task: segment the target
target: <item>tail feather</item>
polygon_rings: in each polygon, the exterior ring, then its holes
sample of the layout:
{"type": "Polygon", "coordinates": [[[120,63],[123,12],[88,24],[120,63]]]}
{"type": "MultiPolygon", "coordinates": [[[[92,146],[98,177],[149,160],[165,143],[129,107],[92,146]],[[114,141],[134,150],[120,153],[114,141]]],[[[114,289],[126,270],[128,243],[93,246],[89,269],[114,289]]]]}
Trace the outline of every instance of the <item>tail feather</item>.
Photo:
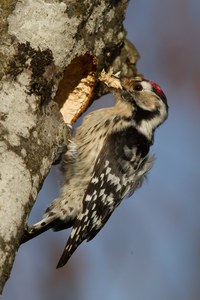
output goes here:
{"type": "Polygon", "coordinates": [[[48,230],[52,228],[53,227],[56,220],[55,219],[47,222],[43,220],[35,224],[31,227],[28,227],[24,229],[24,232],[21,239],[20,244],[22,244],[26,242],[48,230]]]}

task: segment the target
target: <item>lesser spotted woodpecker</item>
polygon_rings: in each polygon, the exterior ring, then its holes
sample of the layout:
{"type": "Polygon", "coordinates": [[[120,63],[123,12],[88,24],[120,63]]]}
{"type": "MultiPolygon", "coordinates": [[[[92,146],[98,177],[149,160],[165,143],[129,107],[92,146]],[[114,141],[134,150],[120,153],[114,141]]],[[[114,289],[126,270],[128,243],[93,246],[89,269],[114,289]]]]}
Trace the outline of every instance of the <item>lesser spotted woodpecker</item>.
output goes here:
{"type": "Polygon", "coordinates": [[[164,122],[168,114],[168,109],[167,100],[161,88],[154,82],[143,79],[127,79],[120,81],[121,89],[111,88],[111,91],[116,99],[116,104],[112,107],[103,108],[89,113],[84,119],[82,124],[77,130],[74,140],[69,143],[68,148],[64,156],[63,162],[65,171],[65,178],[60,197],[55,199],[47,209],[42,220],[31,227],[27,228],[22,239],[22,243],[36,236],[50,228],[52,228],[56,231],[72,227],[71,234],[64,249],[64,251],[58,263],[57,268],[64,266],[78,246],[85,240],[89,241],[94,238],[105,224],[115,209],[126,196],[130,196],[136,189],[141,186],[143,179],[152,166],[153,158],[148,154],[151,146],[154,140],[154,132],[156,128],[164,122]]]}

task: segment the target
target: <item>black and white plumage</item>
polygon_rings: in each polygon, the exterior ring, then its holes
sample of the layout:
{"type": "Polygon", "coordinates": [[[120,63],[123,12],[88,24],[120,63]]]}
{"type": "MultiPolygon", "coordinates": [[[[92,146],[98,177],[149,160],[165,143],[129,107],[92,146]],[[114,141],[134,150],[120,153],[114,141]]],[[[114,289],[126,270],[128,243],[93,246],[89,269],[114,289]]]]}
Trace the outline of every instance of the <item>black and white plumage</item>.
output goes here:
{"type": "Polygon", "coordinates": [[[50,228],[57,230],[73,227],[63,253],[57,267],[63,267],[79,245],[85,240],[89,241],[98,233],[105,224],[115,209],[125,197],[134,192],[142,183],[143,179],[152,166],[153,158],[148,155],[150,147],[153,143],[155,129],[164,122],[167,117],[168,109],[166,97],[158,85],[150,81],[142,79],[128,79],[121,81],[122,90],[111,88],[111,91],[116,99],[116,104],[112,107],[105,108],[94,111],[86,116],[82,124],[77,130],[74,141],[70,142],[67,151],[64,156],[65,180],[62,188],[60,197],[55,199],[46,211],[42,220],[27,229],[23,237],[22,243],[36,236],[50,228]]]}

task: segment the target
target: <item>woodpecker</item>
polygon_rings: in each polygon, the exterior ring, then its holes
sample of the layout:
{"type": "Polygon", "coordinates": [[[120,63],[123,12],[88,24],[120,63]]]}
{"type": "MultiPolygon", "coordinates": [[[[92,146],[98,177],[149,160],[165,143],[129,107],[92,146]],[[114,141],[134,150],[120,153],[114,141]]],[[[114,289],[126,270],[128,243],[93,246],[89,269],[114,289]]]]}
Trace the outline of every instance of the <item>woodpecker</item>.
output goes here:
{"type": "Polygon", "coordinates": [[[130,79],[121,79],[120,84],[121,88],[109,88],[116,100],[115,106],[99,109],[90,113],[85,117],[81,126],[77,128],[75,136],[69,143],[66,151],[63,156],[64,182],[62,187],[60,196],[53,201],[46,211],[41,221],[25,229],[21,244],[51,228],[56,231],[72,227],[71,234],[68,239],[62,255],[58,263],[57,268],[64,266],[79,245],[85,240],[89,241],[94,238],[108,220],[115,209],[125,197],[132,195],[137,188],[140,187],[147,173],[152,167],[154,158],[148,153],[154,141],[154,135],[155,129],[161,125],[166,119],[168,115],[168,108],[166,96],[158,85],[151,81],[141,78],[134,78],[130,79]]]}

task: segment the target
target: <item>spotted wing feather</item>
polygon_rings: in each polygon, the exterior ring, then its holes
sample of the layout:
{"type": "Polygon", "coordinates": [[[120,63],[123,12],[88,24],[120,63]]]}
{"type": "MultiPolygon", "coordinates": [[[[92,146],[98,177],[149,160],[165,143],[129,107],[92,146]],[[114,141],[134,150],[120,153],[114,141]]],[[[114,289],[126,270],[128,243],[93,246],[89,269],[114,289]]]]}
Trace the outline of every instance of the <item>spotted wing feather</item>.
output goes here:
{"type": "Polygon", "coordinates": [[[152,163],[148,156],[150,142],[132,126],[124,131],[115,133],[109,136],[108,137],[96,161],[93,172],[93,176],[88,185],[83,201],[83,208],[82,212],[77,218],[74,223],[72,231],[57,267],[61,267],[65,264],[76,249],[84,240],[88,241],[94,238],[95,236],[105,224],[115,209],[126,195],[134,191],[140,183],[141,179],[151,167],[152,163]]]}

